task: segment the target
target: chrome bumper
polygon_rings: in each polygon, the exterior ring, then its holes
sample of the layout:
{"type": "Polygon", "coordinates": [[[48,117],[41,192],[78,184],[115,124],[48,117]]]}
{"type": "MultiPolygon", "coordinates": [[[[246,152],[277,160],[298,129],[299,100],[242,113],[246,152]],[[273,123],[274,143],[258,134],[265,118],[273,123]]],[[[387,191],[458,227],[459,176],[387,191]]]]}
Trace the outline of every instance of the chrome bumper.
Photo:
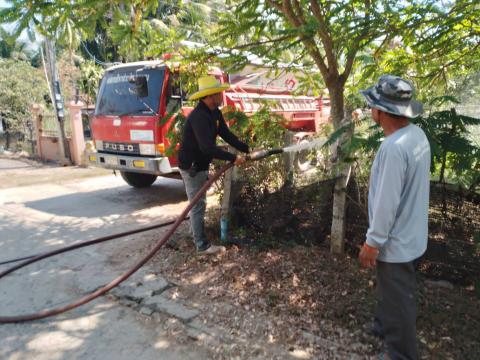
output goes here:
{"type": "Polygon", "coordinates": [[[113,154],[100,153],[95,151],[86,151],[87,164],[90,166],[94,166],[108,169],[133,172],[145,173],[157,175],[168,174],[174,172],[178,172],[178,168],[171,166],[168,157],[160,157],[154,158],[129,156],[113,154]]]}

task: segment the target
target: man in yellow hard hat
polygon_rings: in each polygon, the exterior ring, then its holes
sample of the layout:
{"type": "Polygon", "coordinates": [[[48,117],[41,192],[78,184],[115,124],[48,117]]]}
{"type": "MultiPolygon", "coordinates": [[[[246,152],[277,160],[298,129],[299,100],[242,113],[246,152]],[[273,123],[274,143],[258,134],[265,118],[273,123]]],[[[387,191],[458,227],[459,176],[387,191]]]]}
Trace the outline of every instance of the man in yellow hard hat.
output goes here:
{"type": "MultiPolygon", "coordinates": [[[[245,153],[249,152],[248,145],[239,140],[229,129],[219,108],[223,103],[223,91],[231,86],[226,83],[222,83],[213,76],[205,76],[198,79],[199,90],[190,96],[190,100],[199,100],[198,104],[187,118],[183,132],[183,138],[181,142],[178,157],[179,169],[184,182],[189,201],[190,202],[207,180],[209,166],[213,158],[234,162],[236,166],[245,163],[245,158],[222,149],[216,145],[216,137],[219,136],[236,149],[245,153]]],[[[190,211],[191,228],[198,254],[215,254],[225,251],[224,247],[210,244],[206,236],[204,228],[204,217],[206,206],[206,196],[205,193],[190,211]]]]}

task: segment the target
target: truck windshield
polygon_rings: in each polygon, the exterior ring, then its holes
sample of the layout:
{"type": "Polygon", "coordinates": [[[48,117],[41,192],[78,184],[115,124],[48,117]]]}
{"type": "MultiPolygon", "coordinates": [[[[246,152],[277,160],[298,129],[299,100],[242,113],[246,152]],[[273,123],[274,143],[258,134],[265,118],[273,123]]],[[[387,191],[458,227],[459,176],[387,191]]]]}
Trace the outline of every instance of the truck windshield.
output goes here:
{"type": "Polygon", "coordinates": [[[136,115],[155,114],[151,111],[158,112],[164,76],[164,68],[144,69],[141,67],[129,67],[127,68],[122,68],[107,72],[101,83],[95,111],[95,115],[136,115]],[[130,82],[129,79],[136,76],[144,76],[147,78],[148,90],[148,96],[140,98],[135,94],[135,84],[130,82]]]}

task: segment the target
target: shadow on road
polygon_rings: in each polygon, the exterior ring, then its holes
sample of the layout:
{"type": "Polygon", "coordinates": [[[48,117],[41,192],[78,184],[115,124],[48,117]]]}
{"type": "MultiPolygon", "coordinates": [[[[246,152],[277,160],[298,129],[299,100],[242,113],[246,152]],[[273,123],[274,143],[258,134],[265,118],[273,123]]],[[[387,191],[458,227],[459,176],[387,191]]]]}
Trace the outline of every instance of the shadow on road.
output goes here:
{"type": "Polygon", "coordinates": [[[63,195],[35,201],[25,202],[25,207],[46,213],[62,216],[82,217],[93,218],[103,217],[111,215],[122,215],[156,206],[179,203],[186,200],[186,196],[182,181],[170,180],[168,181],[157,182],[149,188],[141,189],[133,188],[127,185],[113,188],[63,195]]]}

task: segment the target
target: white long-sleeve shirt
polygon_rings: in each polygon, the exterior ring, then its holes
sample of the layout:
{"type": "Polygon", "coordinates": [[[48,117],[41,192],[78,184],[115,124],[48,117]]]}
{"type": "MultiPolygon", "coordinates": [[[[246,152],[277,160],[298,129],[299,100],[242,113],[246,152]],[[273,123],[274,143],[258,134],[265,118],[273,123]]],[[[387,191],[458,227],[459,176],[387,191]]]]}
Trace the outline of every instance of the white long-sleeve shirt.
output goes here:
{"type": "Polygon", "coordinates": [[[429,143],[423,131],[417,126],[411,124],[394,132],[383,141],[372,165],[368,200],[369,218],[369,227],[366,237],[367,244],[380,249],[378,260],[393,263],[409,262],[421,256],[427,248],[428,228],[429,191],[430,181],[430,148],[429,143]]]}

